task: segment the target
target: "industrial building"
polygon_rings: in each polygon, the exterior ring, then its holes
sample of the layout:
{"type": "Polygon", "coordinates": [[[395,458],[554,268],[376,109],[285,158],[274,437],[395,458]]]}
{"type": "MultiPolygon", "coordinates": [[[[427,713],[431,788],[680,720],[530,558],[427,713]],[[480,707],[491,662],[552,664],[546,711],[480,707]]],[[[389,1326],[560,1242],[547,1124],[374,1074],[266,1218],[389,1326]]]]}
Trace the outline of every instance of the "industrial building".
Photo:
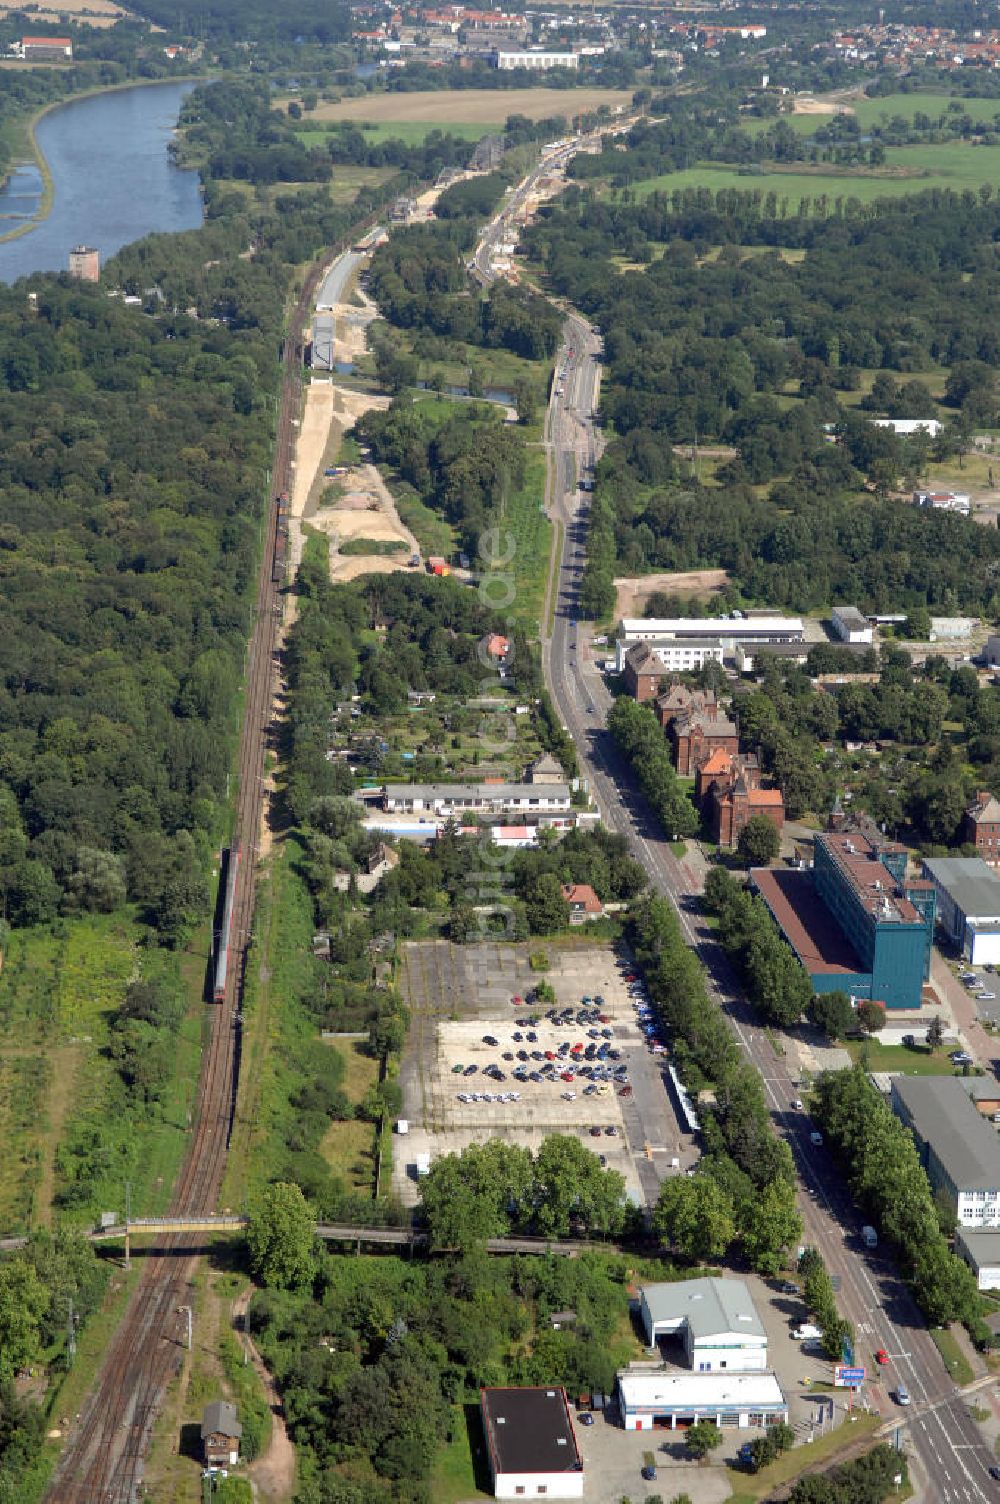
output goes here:
{"type": "Polygon", "coordinates": [[[991,1120],[1000,1110],[1000,1088],[993,1078],[900,1075],[893,1078],[890,1101],[895,1112],[912,1131],[933,1190],[942,1192],[961,1227],[977,1228],[1000,1227],[1000,1135],[991,1120]]]}
{"type": "Polygon", "coordinates": [[[688,1368],[700,1373],[729,1372],[764,1372],[767,1367],[767,1336],[746,1284],[742,1280],[708,1277],[693,1280],[651,1284],[642,1288],[640,1299],[640,1314],[648,1344],[654,1348],[663,1337],[680,1339],[688,1368]]]}
{"type": "Polygon", "coordinates": [[[657,650],[664,647],[673,652],[680,644],[719,642],[724,658],[732,657],[740,645],[801,644],[804,640],[804,624],[799,617],[786,617],[767,612],[749,612],[724,617],[706,618],[623,618],[617,631],[615,672],[623,673],[627,651],[635,644],[645,642],[657,650]]]}
{"type": "Polygon", "coordinates": [[[20,55],[25,61],[38,62],[58,62],[71,61],[73,57],[72,39],[64,37],[26,36],[21,39],[19,46],[20,55]]]}
{"type": "Polygon", "coordinates": [[[535,50],[515,50],[497,49],[492,55],[493,66],[502,71],[524,68],[534,70],[548,70],[558,68],[578,69],[579,57],[575,52],[535,50]]]}
{"type": "Polygon", "coordinates": [[[616,1398],[624,1429],[638,1431],[685,1428],[700,1421],[711,1421],[721,1428],[761,1427],[788,1421],[788,1406],[775,1374],[771,1372],[715,1372],[695,1373],[665,1369],[661,1370],[631,1370],[618,1373],[616,1381],[616,1398]]]}
{"type": "Polygon", "coordinates": [[[889,1009],[915,1009],[921,1006],[923,985],[928,978],[936,908],[936,890],[928,879],[907,879],[905,847],[884,839],[871,821],[858,821],[849,828],[815,836],[813,870],[752,869],[751,882],[805,968],[816,992],[842,990],[854,996],[882,1002],[889,1009]]]}
{"type": "Polygon", "coordinates": [[[925,858],[922,873],[934,884],[937,898],[937,920],[947,938],[972,965],[990,965],[1000,962],[1000,877],[979,857],[925,858]]]}
{"type": "Polygon", "coordinates": [[[831,623],[834,634],[840,641],[850,644],[864,644],[869,645],[873,644],[874,628],[856,607],[839,606],[834,608],[831,614],[831,623]]]}
{"type": "Polygon", "coordinates": [[[977,1231],[960,1227],[955,1232],[955,1252],[961,1257],[976,1276],[978,1289],[982,1291],[1000,1289],[1000,1231],[994,1230],[977,1231]]]}
{"type": "Polygon", "coordinates": [[[480,1391],[482,1420],[486,1439],[494,1496],[499,1499],[529,1498],[578,1499],[583,1496],[584,1472],[565,1389],[553,1387],[513,1387],[509,1388],[484,1388],[480,1391]]]}
{"type": "Polygon", "coordinates": [[[890,429],[898,436],[908,437],[920,433],[924,433],[931,437],[936,437],[942,430],[944,426],[941,420],[924,418],[909,419],[897,418],[874,418],[870,420],[873,425],[890,429]]]}

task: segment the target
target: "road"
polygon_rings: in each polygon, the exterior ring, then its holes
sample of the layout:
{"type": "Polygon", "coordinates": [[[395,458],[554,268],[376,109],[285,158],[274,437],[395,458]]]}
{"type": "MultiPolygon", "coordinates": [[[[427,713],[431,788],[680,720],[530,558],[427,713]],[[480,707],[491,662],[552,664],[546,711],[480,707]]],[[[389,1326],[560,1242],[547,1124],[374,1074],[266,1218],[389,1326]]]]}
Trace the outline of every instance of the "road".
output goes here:
{"type": "Polygon", "coordinates": [[[330,310],[344,301],[343,296],[344,289],[358,267],[363,263],[370,252],[361,252],[350,250],[339,256],[327,272],[317,293],[315,306],[317,310],[330,310]]]}
{"type": "MultiPolygon", "coordinates": [[[[768,1035],[757,1027],[726,958],[690,903],[697,889],[693,874],[671,851],[603,725],[611,699],[589,656],[590,626],[578,624],[577,609],[585,556],[588,501],[578,484],[581,470],[599,457],[603,443],[595,422],[599,375],[600,338],[579,315],[569,315],[560,359],[563,379],[554,383],[545,425],[550,463],[547,510],[565,529],[555,585],[557,599],[551,633],[543,620],[543,663],[550,692],[577,749],[581,767],[608,827],[624,835],[656,888],[674,903],[685,937],[705,967],[709,989],[728,1018],[743,1053],[762,1077],[776,1131],[789,1142],[796,1162],[805,1241],[819,1248],[832,1275],[840,1277],[839,1306],[856,1330],[856,1361],[872,1369],[874,1350],[885,1348],[891,1359],[885,1383],[870,1383],[866,1397],[872,1408],[906,1426],[921,1497],[928,1501],[984,1501],[1000,1499],[1000,1486],[988,1476],[995,1459],[948,1374],[908,1289],[886,1254],[864,1250],[859,1241],[861,1219],[827,1150],[810,1145],[808,1119],[790,1106],[799,1091],[784,1058],[777,1054],[768,1035]],[[911,1395],[910,1409],[897,1407],[888,1390],[902,1381],[911,1395]]],[[[493,281],[492,255],[506,232],[502,214],[487,228],[473,258],[481,281],[493,281]]],[[[531,191],[538,176],[552,167],[551,159],[531,173],[510,197],[505,213],[531,191]]]]}

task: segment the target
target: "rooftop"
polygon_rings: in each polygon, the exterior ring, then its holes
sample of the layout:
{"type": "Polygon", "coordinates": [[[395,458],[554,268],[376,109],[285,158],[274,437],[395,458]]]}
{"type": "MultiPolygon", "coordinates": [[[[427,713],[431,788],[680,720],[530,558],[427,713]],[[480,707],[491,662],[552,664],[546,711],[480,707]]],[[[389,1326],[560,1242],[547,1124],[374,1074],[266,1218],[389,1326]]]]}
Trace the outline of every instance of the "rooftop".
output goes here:
{"type": "Polygon", "coordinates": [[[752,882],[764,900],[805,969],[811,974],[842,974],[849,976],[866,973],[866,969],[847,938],[818,895],[810,872],[788,869],[753,868],[750,875],[752,882]]]}
{"type": "Polygon", "coordinates": [[[691,1405],[697,1408],[741,1410],[784,1405],[784,1396],[774,1373],[751,1372],[746,1373],[655,1370],[618,1373],[618,1383],[626,1407],[638,1407],[691,1405]]]}
{"type": "Polygon", "coordinates": [[[642,1295],[653,1325],[667,1322],[686,1323],[695,1340],[723,1333],[739,1332],[764,1340],[766,1335],[747,1286],[742,1280],[708,1277],[685,1281],[651,1284],[643,1287],[642,1295]]]}
{"type": "Polygon", "coordinates": [[[945,889],[967,919],[1000,919],[1000,879],[981,858],[948,857],[924,859],[923,870],[935,882],[945,889]]]}
{"type": "Polygon", "coordinates": [[[416,784],[386,783],[382,792],[389,799],[420,799],[426,802],[440,801],[444,803],[458,801],[462,802],[478,799],[488,803],[501,804],[506,800],[548,799],[568,802],[570,797],[566,784],[522,783],[484,783],[475,784],[416,784]]]}
{"type": "Polygon", "coordinates": [[[242,1434],[242,1427],[238,1420],[237,1408],[231,1402],[220,1400],[212,1402],[205,1406],[201,1426],[201,1439],[205,1440],[209,1435],[218,1434],[239,1439],[242,1434]]]}
{"type": "Polygon", "coordinates": [[[907,924],[918,924],[923,922],[915,907],[902,894],[897,880],[879,858],[878,849],[866,836],[855,830],[817,835],[815,844],[823,846],[866,911],[877,921],[890,921],[907,924]]]}
{"type": "Polygon", "coordinates": [[[893,1094],[901,1102],[919,1137],[930,1145],[936,1158],[956,1187],[963,1190],[1000,1190],[1000,1135],[976,1107],[969,1081],[961,1077],[897,1076],[893,1083],[893,1094]]]}
{"type": "Polygon", "coordinates": [[[957,1238],[965,1247],[976,1265],[980,1267],[1000,1264],[1000,1229],[973,1229],[960,1226],[956,1231],[957,1238]]]}
{"type": "Polygon", "coordinates": [[[870,624],[856,606],[838,606],[833,609],[833,615],[846,627],[852,630],[866,630],[870,624]]]}
{"type": "Polygon", "coordinates": [[[583,1471],[577,1446],[565,1392],[562,1388],[516,1387],[512,1388],[485,1388],[481,1390],[481,1406],[485,1430],[495,1474],[560,1473],[583,1471]]]}
{"type": "Polygon", "coordinates": [[[734,636],[771,631],[803,633],[803,623],[801,617],[788,617],[776,614],[756,614],[752,616],[703,618],[686,617],[678,618],[622,618],[619,635],[625,639],[702,636],[734,636]]]}

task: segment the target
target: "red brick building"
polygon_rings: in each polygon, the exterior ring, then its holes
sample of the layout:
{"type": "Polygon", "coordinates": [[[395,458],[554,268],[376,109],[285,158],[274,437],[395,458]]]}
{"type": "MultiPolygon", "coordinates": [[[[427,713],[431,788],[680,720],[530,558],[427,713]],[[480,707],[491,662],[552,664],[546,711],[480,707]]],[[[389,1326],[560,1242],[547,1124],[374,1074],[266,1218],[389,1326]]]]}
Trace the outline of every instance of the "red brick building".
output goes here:
{"type": "Polygon", "coordinates": [[[718,749],[737,754],[739,741],[737,724],[728,718],[717,704],[700,710],[690,711],[677,716],[668,724],[667,733],[673,745],[676,770],[680,777],[692,776],[699,765],[718,749]]]}
{"type": "Polygon", "coordinates": [[[625,656],[622,674],[627,693],[638,702],[643,703],[654,699],[664,683],[666,675],[662,660],[647,642],[639,642],[629,649],[625,656]]]}
{"type": "Polygon", "coordinates": [[[735,754],[721,747],[715,749],[696,770],[695,779],[696,800],[707,812],[715,842],[725,849],[735,849],[742,831],[754,815],[764,814],[781,832],[784,821],[783,797],[780,789],[762,788],[759,762],[755,754],[735,754]]]}
{"type": "Polygon", "coordinates": [[[963,838],[967,842],[975,845],[978,855],[986,862],[995,866],[1000,864],[1000,801],[986,790],[977,794],[975,802],[966,813],[963,826],[963,838]]]}
{"type": "Polygon", "coordinates": [[[588,884],[563,884],[562,895],[568,904],[570,911],[570,924],[575,925],[603,917],[604,913],[604,906],[592,886],[588,884]]]}
{"type": "Polygon", "coordinates": [[[711,710],[718,707],[714,691],[694,689],[683,683],[669,680],[663,692],[657,696],[654,710],[661,727],[666,731],[677,717],[685,713],[697,710],[711,710]]]}

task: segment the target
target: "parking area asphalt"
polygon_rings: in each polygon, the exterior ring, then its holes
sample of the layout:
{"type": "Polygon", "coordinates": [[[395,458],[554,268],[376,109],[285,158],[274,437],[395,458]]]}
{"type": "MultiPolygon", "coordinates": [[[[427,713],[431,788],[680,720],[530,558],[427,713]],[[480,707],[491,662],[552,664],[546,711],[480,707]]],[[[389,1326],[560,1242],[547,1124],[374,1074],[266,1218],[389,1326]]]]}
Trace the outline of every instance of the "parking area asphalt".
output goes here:
{"type": "Polygon", "coordinates": [[[404,1101],[401,1114],[410,1127],[405,1144],[397,1142],[393,1178],[395,1193],[411,1205],[417,1198],[415,1166],[419,1155],[434,1157],[498,1135],[534,1149],[551,1133],[572,1133],[624,1175],[629,1196],[639,1204],[654,1204],[663,1177],[691,1168],[699,1154],[692,1137],[682,1131],[670,1095],[663,1056],[652,1054],[637,1017],[627,958],[611,947],[580,942],[546,945],[547,971],[532,971],[527,956],[541,946],[454,946],[442,941],[407,945],[402,976],[412,1023],[400,1075],[404,1101]],[[628,1080],[596,1083],[575,1072],[572,1082],[561,1079],[574,1045],[609,1049],[603,1062],[593,1057],[587,1067],[626,1071],[628,1080]],[[557,1024],[545,1015],[551,1004],[514,1004],[543,979],[555,989],[557,1010],[573,1008],[571,1022],[557,1024]],[[514,1070],[540,1072],[550,1054],[553,1080],[515,1080],[514,1070]],[[576,1021],[586,997],[606,1021],[576,1021]],[[483,1077],[486,1065],[503,1071],[503,1082],[483,1077]],[[529,1055],[528,1061],[517,1059],[518,1049],[529,1055]]]}

